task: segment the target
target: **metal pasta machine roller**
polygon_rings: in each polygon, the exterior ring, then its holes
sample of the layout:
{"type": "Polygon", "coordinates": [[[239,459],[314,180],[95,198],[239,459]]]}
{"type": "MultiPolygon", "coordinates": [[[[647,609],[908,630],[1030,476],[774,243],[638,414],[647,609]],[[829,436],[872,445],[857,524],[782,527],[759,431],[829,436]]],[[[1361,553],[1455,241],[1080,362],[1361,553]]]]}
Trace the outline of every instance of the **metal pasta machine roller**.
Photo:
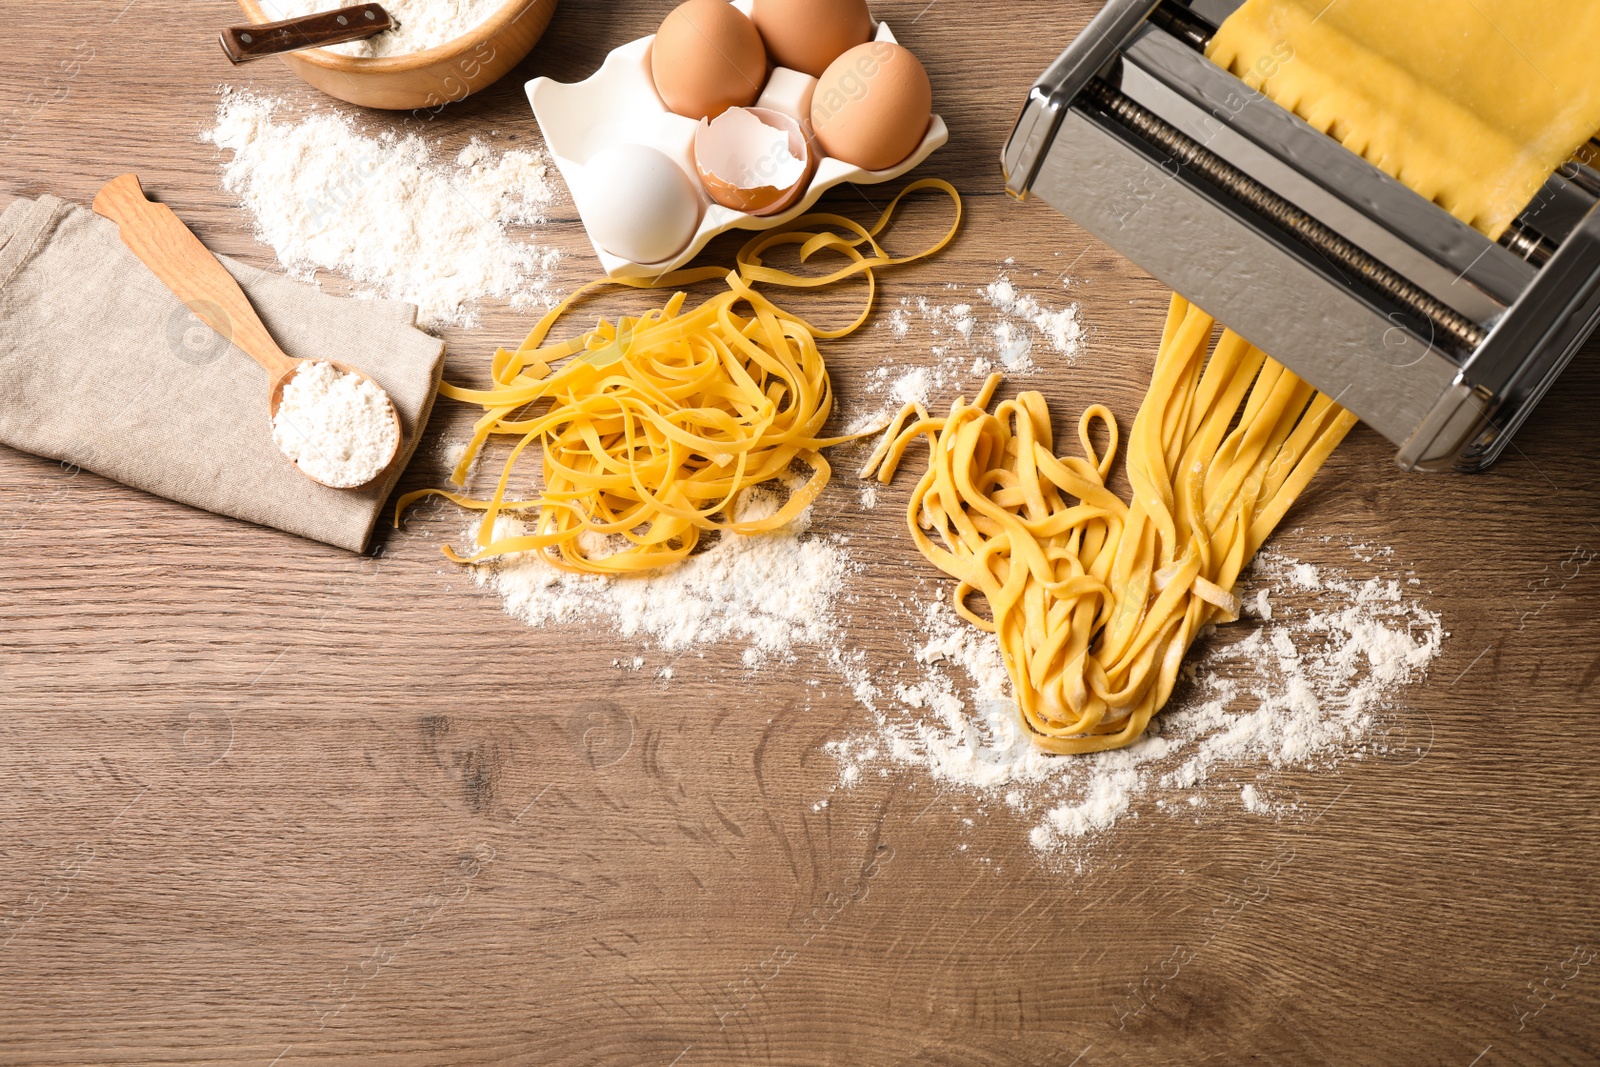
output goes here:
{"type": "Polygon", "coordinates": [[[1111,0],[1035,84],[1002,155],[1008,191],[1018,197],[1038,196],[1334,398],[1399,447],[1398,464],[1406,470],[1481,470],[1496,459],[1600,319],[1600,174],[1574,159],[1554,175],[1497,244],[1241,82],[1202,54],[1211,36],[1241,0],[1111,0]]]}

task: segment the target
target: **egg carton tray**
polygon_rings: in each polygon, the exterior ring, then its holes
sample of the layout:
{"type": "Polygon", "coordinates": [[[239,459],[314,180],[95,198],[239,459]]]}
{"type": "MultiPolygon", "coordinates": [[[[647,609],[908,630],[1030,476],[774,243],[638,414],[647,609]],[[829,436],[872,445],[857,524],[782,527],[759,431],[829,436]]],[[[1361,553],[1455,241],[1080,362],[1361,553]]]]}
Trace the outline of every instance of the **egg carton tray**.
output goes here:
{"type": "MultiPolygon", "coordinates": [[[[586,231],[605,272],[610,277],[653,277],[687,264],[717,235],[733,229],[759,231],[784,225],[809,210],[824,193],[841,183],[874,184],[892,180],[912,170],[948,140],[948,130],[941,116],[935,113],[921,142],[905,160],[888,170],[868,171],[831,157],[821,157],[805,193],[790,207],[775,215],[757,216],[720,205],[705,192],[695,163],[694,138],[699,121],[669,112],[656,90],[649,65],[653,34],[613,49],[597,72],[582,82],[564,83],[540,76],[526,83],[527,95],[551,156],[578,204],[583,203],[585,163],[602,149],[618,143],[639,143],[661,150],[687,172],[701,199],[701,221],[690,242],[674,258],[656,263],[639,263],[610,253],[597,243],[585,219],[586,231]]],[[[818,79],[780,66],[773,71],[756,106],[788,114],[809,129],[809,106],[818,79]]],[[[888,25],[878,22],[875,40],[898,44],[888,25]]],[[[751,0],[735,0],[734,6],[748,15],[751,0]]]]}

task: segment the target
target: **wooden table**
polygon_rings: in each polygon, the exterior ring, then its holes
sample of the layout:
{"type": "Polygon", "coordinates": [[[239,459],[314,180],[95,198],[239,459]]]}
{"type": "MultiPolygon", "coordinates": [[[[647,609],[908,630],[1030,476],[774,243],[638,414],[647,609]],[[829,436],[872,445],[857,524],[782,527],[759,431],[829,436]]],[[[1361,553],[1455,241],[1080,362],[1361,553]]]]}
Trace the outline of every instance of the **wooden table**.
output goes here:
{"type": "MultiPolygon", "coordinates": [[[[1600,696],[1600,455],[1591,438],[1600,374],[1591,344],[1495,471],[1477,478],[1401,476],[1386,443],[1362,428],[1335,456],[1279,536],[1284,550],[1317,563],[1349,562],[1349,540],[1390,544],[1452,631],[1429,679],[1404,693],[1401,726],[1432,737],[1422,758],[1375,758],[1283,778],[1318,818],[1125,819],[1082,873],[1041,865],[1003,804],[965,828],[974,804],[910,773],[864,784],[814,811],[838,774],[822,743],[861,728],[867,715],[813,658],[744,679],[733,645],[683,659],[672,682],[612,668],[637,650],[600,627],[525,628],[437,552],[462,521],[445,510],[381,538],[365,559],[199,512],[1,449],[0,702],[0,1060],[9,1063],[251,1063],[807,1064],[1588,1063],[1599,1057],[1600,721],[1587,718],[1600,696]]],[[[0,192],[88,199],[109,176],[133,169],[217,250],[275,267],[218,178],[219,155],[196,137],[211,121],[219,82],[254,87],[306,107],[318,98],[273,60],[231,71],[212,37],[237,11],[221,0],[4,1],[0,192]]],[[[1036,377],[1063,419],[1097,398],[1132,417],[1166,300],[1161,287],[1045,207],[1000,196],[996,155],[1027,85],[1092,13],[1093,3],[878,0],[874,8],[926,62],[953,139],[920,172],[955,179],[970,211],[964,235],[939,259],[884,278],[885,298],[992,281],[1004,262],[1049,284],[1067,266],[1091,338],[1084,359],[1036,377]]],[[[510,78],[414,130],[446,151],[491,128],[499,148],[540,142],[520,87],[533,74],[585,77],[610,47],[651,30],[672,4],[564,0],[545,40],[510,78]]],[[[843,644],[876,655],[905,647],[874,608],[924,573],[892,505],[865,512],[842,481],[818,506],[817,530],[850,531],[864,574],[843,644]]],[[[529,317],[491,305],[477,330],[449,330],[451,378],[480,381],[493,344],[521,337],[529,317]]],[[[907,348],[881,325],[828,350],[847,412],[869,368],[907,348]]],[[[442,442],[461,439],[471,413],[442,401],[404,486],[443,483],[442,442]]],[[[559,284],[571,289],[595,269],[569,203],[543,233],[563,250],[559,284]]],[[[844,188],[826,205],[864,219],[884,190],[844,188]]],[[[931,204],[904,231],[908,247],[939,225],[931,204]]],[[[821,314],[851,307],[849,291],[823,298],[821,314]]]]}

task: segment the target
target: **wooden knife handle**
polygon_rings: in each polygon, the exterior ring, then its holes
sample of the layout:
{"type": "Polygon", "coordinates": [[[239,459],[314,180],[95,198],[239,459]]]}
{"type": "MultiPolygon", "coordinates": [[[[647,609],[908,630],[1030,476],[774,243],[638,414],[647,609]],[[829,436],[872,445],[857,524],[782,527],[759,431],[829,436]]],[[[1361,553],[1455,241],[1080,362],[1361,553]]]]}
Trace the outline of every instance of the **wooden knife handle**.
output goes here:
{"type": "Polygon", "coordinates": [[[166,205],[148,201],[135,174],[125,174],[105,184],[92,202],[95,212],[117,223],[124,243],[195,315],[266,368],[274,381],[291,373],[299,362],[280,350],[235,279],[194,234],[166,205]]]}
{"type": "Polygon", "coordinates": [[[238,64],[266,56],[363,39],[389,29],[394,25],[391,16],[378,3],[367,3],[280,21],[226,28],[219,33],[222,50],[233,63],[238,64]]]}

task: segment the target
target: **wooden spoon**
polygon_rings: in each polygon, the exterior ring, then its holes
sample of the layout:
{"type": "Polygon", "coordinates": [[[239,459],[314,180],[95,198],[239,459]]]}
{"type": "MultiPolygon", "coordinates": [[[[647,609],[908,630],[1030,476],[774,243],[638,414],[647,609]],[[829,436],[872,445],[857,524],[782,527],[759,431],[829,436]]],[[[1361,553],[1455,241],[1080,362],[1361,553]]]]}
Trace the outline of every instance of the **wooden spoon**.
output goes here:
{"type": "MultiPolygon", "coordinates": [[[[196,316],[259,363],[270,374],[269,418],[276,418],[285,386],[305,362],[285,354],[268,332],[232,275],[166,205],[152,202],[145,195],[136,174],[124,174],[107,183],[96,196],[92,206],[97,213],[117,223],[124,243],[196,316]]],[[[395,448],[367,484],[388,469],[398,451],[403,428],[393,404],[384,393],[390,414],[395,418],[395,448]]],[[[341,372],[372,381],[360,371],[334,360],[322,360],[341,372]]],[[[354,485],[329,488],[359,488],[354,485]]],[[[314,481],[321,481],[303,470],[314,481]]]]}

